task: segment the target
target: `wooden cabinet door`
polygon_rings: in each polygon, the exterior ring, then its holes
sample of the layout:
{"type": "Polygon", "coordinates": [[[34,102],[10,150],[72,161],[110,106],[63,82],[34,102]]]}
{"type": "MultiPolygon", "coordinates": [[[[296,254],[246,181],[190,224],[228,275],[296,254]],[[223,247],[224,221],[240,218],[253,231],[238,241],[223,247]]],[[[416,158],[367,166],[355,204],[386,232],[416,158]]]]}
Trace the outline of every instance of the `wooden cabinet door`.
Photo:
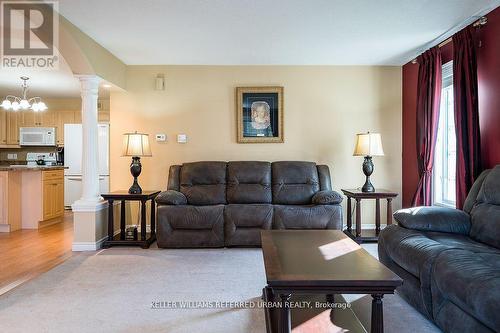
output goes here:
{"type": "Polygon", "coordinates": [[[6,130],[7,136],[6,140],[8,145],[18,145],[19,143],[19,133],[20,121],[22,118],[22,113],[20,112],[9,112],[7,113],[6,122],[7,126],[6,130]]]}
{"type": "Polygon", "coordinates": [[[42,219],[45,220],[51,219],[54,215],[54,206],[53,199],[54,189],[54,185],[53,181],[48,180],[43,182],[43,208],[42,219]]]}
{"type": "Polygon", "coordinates": [[[108,123],[110,120],[110,114],[109,110],[105,110],[101,111],[98,111],[98,122],[103,123],[108,123]]]}
{"type": "Polygon", "coordinates": [[[81,112],[79,109],[78,111],[74,111],[74,123],[80,124],[81,122],[82,124],[82,117],[81,112]]]}
{"type": "Polygon", "coordinates": [[[73,124],[75,121],[74,116],[74,112],[72,111],[59,111],[57,114],[57,126],[56,130],[57,142],[58,145],[63,145],[64,143],[64,124],[73,124]]]}
{"type": "Polygon", "coordinates": [[[21,122],[20,126],[23,127],[35,127],[37,122],[38,122],[37,114],[31,110],[26,110],[21,112],[21,118],[20,122],[21,122]]]}
{"type": "Polygon", "coordinates": [[[48,170],[43,172],[43,200],[42,198],[43,203],[42,208],[43,206],[42,220],[47,220],[62,216],[63,216],[64,212],[64,185],[63,170],[48,170]]]}
{"type": "Polygon", "coordinates": [[[64,183],[62,179],[59,180],[55,182],[54,191],[55,191],[54,196],[54,201],[53,199],[54,205],[54,216],[60,216],[64,215],[64,183]]]}
{"type": "Polygon", "coordinates": [[[38,125],[42,127],[55,127],[57,126],[56,121],[56,111],[47,110],[45,111],[38,112],[39,120],[38,125]]]}
{"type": "Polygon", "coordinates": [[[0,144],[3,145],[7,144],[7,111],[4,111],[6,110],[0,108],[0,144]]]}

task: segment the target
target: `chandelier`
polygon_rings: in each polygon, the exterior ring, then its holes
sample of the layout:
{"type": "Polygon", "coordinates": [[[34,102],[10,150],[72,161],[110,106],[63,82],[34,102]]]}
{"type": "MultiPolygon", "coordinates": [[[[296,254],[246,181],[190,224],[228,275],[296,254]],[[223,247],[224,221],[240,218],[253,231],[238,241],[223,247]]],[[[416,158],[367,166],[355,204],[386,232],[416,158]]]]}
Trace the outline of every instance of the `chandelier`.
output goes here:
{"type": "Polygon", "coordinates": [[[22,96],[20,97],[9,95],[6,97],[0,105],[3,109],[8,110],[12,110],[14,111],[31,109],[35,112],[43,111],[47,110],[46,104],[42,101],[40,97],[27,98],[28,85],[27,83],[28,77],[23,76],[19,78],[24,81],[21,86],[22,88],[22,96]]]}

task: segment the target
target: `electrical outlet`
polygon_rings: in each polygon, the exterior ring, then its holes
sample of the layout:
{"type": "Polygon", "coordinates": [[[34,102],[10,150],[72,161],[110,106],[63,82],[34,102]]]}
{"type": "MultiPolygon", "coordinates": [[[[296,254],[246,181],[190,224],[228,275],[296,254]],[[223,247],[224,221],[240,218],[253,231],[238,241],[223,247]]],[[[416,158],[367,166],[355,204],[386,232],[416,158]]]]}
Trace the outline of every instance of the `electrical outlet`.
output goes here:
{"type": "Polygon", "coordinates": [[[17,153],[10,153],[8,154],[7,155],[7,159],[12,160],[16,160],[17,158],[17,153]]]}

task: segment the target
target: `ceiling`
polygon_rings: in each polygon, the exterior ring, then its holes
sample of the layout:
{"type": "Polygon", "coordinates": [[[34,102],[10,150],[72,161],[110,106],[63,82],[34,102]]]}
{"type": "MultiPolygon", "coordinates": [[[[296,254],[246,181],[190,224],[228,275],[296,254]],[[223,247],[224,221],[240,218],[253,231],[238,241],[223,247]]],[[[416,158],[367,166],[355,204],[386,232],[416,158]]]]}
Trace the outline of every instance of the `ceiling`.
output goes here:
{"type": "MultiPolygon", "coordinates": [[[[168,64],[173,65],[402,65],[411,59],[439,35],[474,15],[494,8],[500,4],[500,0],[307,0],[150,0],[146,1],[128,0],[59,0],[59,9],[62,15],[128,65],[168,64]]],[[[0,99],[7,94],[20,94],[21,75],[29,76],[30,96],[37,95],[48,98],[79,98],[80,86],[67,64],[61,61],[59,71],[32,71],[2,70],[0,77],[0,99]]],[[[99,91],[99,98],[109,98],[109,91],[101,87],[99,91]]]]}
{"type": "Polygon", "coordinates": [[[61,14],[128,65],[172,64],[177,65],[388,65],[402,65],[412,58],[423,46],[451,28],[487,8],[492,9],[500,4],[498,0],[331,0],[152,0],[145,1],[128,0],[59,0],[59,7],[61,14]]]}

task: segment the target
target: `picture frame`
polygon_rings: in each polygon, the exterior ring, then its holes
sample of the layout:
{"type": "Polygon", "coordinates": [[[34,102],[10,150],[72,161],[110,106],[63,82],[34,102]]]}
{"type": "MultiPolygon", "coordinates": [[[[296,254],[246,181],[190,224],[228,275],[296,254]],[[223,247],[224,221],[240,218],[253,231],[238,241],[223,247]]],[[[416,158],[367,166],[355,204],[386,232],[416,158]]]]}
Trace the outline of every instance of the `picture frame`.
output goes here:
{"type": "Polygon", "coordinates": [[[283,98],[284,92],[284,88],[279,86],[264,86],[260,87],[236,87],[236,94],[237,143],[284,143],[284,103],[283,98]]]}

